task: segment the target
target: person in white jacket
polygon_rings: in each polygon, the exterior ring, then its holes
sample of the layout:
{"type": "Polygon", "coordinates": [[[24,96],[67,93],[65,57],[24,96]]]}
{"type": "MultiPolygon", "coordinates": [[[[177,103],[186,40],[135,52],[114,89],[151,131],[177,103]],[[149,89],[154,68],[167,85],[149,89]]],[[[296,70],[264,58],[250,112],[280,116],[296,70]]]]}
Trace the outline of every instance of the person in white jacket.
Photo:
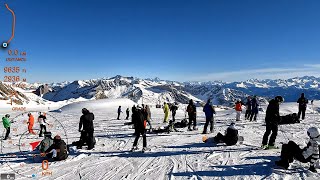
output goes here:
{"type": "Polygon", "coordinates": [[[282,167],[286,169],[288,169],[289,166],[293,161],[295,159],[301,162],[306,163],[310,162],[310,166],[309,170],[313,172],[317,172],[317,171],[314,166],[314,165],[319,158],[319,154],[320,136],[319,129],[315,127],[312,127],[308,129],[307,133],[310,139],[306,147],[302,149],[300,149],[299,144],[298,146],[295,142],[291,141],[290,140],[288,144],[282,144],[281,157],[280,155],[281,160],[275,162],[276,164],[277,165],[282,167]]]}

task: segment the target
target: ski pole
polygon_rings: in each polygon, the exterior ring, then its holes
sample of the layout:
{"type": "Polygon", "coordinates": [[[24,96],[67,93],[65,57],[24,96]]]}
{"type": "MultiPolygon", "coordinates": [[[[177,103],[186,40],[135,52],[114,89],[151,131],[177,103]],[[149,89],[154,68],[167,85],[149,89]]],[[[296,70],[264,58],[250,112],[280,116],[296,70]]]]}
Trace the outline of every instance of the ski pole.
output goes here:
{"type": "Polygon", "coordinates": [[[314,107],[314,102],[313,104],[314,100],[311,101],[311,102],[313,114],[313,119],[315,122],[315,118],[314,107]]]}

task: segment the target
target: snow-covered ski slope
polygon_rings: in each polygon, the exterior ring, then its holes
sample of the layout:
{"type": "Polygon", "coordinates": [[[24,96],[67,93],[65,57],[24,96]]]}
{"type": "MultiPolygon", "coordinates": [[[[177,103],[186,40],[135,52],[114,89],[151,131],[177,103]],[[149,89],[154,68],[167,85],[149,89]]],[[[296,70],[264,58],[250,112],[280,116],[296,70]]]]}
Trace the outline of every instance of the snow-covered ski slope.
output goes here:
{"type": "MultiPolygon", "coordinates": [[[[83,150],[78,154],[70,155],[66,161],[50,163],[51,176],[41,177],[41,163],[35,163],[17,158],[13,160],[8,157],[10,153],[19,152],[18,146],[3,144],[5,152],[1,157],[0,173],[7,173],[12,172],[8,165],[15,170],[26,175],[36,174],[38,179],[60,179],[71,180],[83,179],[87,180],[114,179],[150,179],[154,180],[167,179],[173,180],[186,179],[283,179],[320,179],[320,173],[312,173],[308,170],[308,165],[294,161],[289,170],[275,168],[274,163],[280,155],[280,150],[259,150],[265,128],[263,121],[265,114],[259,114],[257,122],[250,122],[243,120],[237,124],[240,133],[245,139],[243,144],[227,147],[222,145],[206,144],[202,142],[202,132],[205,119],[202,109],[198,108],[198,131],[187,131],[187,129],[178,129],[183,132],[173,132],[169,134],[148,134],[147,141],[151,151],[146,153],[136,152],[130,153],[134,138],[133,134],[134,130],[129,126],[122,125],[127,121],[124,113],[121,116],[122,120],[116,120],[117,114],[117,107],[121,104],[123,112],[135,103],[126,99],[111,99],[74,103],[63,107],[61,113],[49,113],[60,121],[66,129],[69,143],[79,139],[78,125],[82,107],[86,107],[95,114],[95,135],[98,140],[95,150],[89,151],[83,150]]],[[[320,116],[317,112],[314,116],[310,105],[307,111],[306,119],[299,124],[281,125],[276,142],[278,146],[291,140],[295,141],[302,147],[306,146],[307,138],[306,131],[308,127],[315,126],[319,127],[320,116]]],[[[219,110],[215,118],[215,128],[213,134],[207,135],[210,137],[219,132],[223,132],[234,119],[236,115],[233,110],[219,110]]],[[[163,111],[151,106],[153,127],[163,126],[163,111]]],[[[297,103],[285,103],[280,106],[282,116],[297,111],[297,103]]],[[[182,120],[185,116],[185,107],[181,106],[177,114],[177,119],[182,120]]],[[[13,132],[11,136],[14,142],[18,138],[13,132]]],[[[315,102],[315,108],[319,108],[320,102],[315,102]]],[[[17,175],[17,179],[25,179],[27,178],[17,175]]],[[[139,148],[142,149],[142,141],[139,141],[139,148]]],[[[21,127],[21,131],[25,131],[27,127],[21,127]]],[[[4,132],[1,125],[0,132],[4,132]]]]}

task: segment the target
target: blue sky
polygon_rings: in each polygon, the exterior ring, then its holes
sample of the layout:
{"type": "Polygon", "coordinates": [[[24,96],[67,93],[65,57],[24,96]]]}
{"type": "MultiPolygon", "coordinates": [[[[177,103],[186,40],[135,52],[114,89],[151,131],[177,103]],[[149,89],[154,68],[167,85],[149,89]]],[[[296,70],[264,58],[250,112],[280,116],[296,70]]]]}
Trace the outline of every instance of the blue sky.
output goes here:
{"type": "MultiPolygon", "coordinates": [[[[151,77],[181,81],[195,80],[204,81],[214,80],[233,81],[244,80],[252,78],[285,78],[308,75],[320,76],[320,20],[320,1],[286,0],[270,0],[266,1],[246,0],[111,0],[30,0],[26,1],[12,0],[7,0],[8,5],[15,11],[17,17],[16,32],[15,38],[10,45],[10,49],[18,49],[28,52],[28,61],[22,65],[28,69],[27,79],[32,82],[37,81],[45,82],[110,77],[118,74],[126,76],[132,76],[144,78],[151,77]]],[[[2,4],[0,11],[1,20],[0,25],[0,36],[9,37],[11,17],[2,4]]],[[[1,67],[15,64],[4,62],[5,51],[1,51],[1,67]]]]}

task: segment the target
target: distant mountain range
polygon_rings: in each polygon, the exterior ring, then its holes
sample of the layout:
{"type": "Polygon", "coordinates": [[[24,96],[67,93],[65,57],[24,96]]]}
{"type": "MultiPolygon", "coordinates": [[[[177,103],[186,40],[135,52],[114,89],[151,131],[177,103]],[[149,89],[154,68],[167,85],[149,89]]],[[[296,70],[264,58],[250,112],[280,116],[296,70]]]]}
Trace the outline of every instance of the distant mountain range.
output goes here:
{"type": "MultiPolygon", "coordinates": [[[[258,95],[260,103],[267,103],[268,100],[278,95],[284,96],[286,102],[295,102],[303,91],[308,99],[320,99],[320,78],[311,76],[297,77],[285,80],[272,80],[268,79],[264,80],[252,79],[240,82],[230,82],[230,83],[218,81],[210,82],[180,82],[164,80],[157,78],[142,79],[131,77],[125,77],[118,75],[111,78],[107,78],[87,80],[79,80],[71,82],[55,83],[49,84],[51,91],[43,95],[43,98],[50,101],[60,101],[79,98],[92,99],[117,98],[128,98],[138,103],[153,104],[157,104],[165,102],[174,102],[187,103],[191,98],[199,103],[205,102],[209,97],[215,105],[233,106],[234,102],[240,99],[244,101],[248,95],[258,95]]],[[[28,84],[29,88],[39,87],[42,83],[28,84]]]]}

